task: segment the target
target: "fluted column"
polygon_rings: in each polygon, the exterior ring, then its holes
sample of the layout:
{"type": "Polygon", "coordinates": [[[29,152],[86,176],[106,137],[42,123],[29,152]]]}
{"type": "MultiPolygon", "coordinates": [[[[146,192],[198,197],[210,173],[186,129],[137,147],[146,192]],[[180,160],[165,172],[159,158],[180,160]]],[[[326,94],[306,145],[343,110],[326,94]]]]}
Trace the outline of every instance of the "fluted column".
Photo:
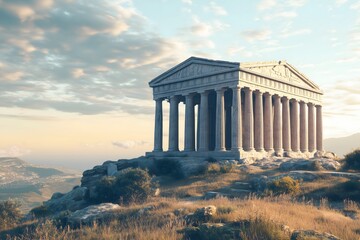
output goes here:
{"type": "Polygon", "coordinates": [[[245,96],[244,117],[244,129],[243,127],[244,135],[243,144],[244,150],[249,151],[253,150],[254,148],[254,132],[253,111],[253,101],[252,90],[248,88],[245,88],[245,96]]]}
{"type": "Polygon", "coordinates": [[[316,105],[316,143],[317,151],[323,151],[323,133],[322,116],[322,106],[320,105],[316,105]]]}
{"type": "Polygon", "coordinates": [[[163,151],[163,120],[162,99],[156,99],[155,116],[155,122],[154,141],[154,150],[152,151],[156,152],[163,151]]]}
{"type": "Polygon", "coordinates": [[[283,129],[282,127],[283,133],[282,131],[283,139],[283,147],[284,151],[288,152],[291,151],[291,140],[290,121],[290,111],[289,100],[287,97],[283,97],[282,100],[282,117],[283,129]]]}
{"type": "Polygon", "coordinates": [[[177,96],[171,96],[170,99],[170,112],[169,131],[169,151],[179,151],[179,137],[178,133],[179,125],[179,121],[178,112],[179,114],[178,107],[179,101],[177,96]]]}
{"type": "Polygon", "coordinates": [[[282,142],[282,122],[281,105],[280,96],[278,95],[274,95],[274,125],[273,134],[274,148],[275,152],[279,153],[283,151],[282,142]]]}
{"type": "Polygon", "coordinates": [[[300,151],[303,152],[307,152],[308,150],[308,136],[307,123],[306,104],[305,102],[301,101],[300,104],[300,151]]]}
{"type": "Polygon", "coordinates": [[[315,136],[316,132],[315,127],[315,121],[314,104],[312,103],[308,103],[308,148],[309,152],[311,152],[315,151],[315,136]]]}
{"type": "Polygon", "coordinates": [[[238,151],[242,149],[242,125],[241,118],[242,114],[241,103],[241,90],[239,86],[237,86],[232,89],[233,93],[232,110],[232,147],[231,147],[233,151],[238,151]]]}
{"type": "Polygon", "coordinates": [[[265,93],[264,96],[264,147],[266,151],[273,151],[273,123],[272,104],[272,97],[269,93],[265,93]]]}
{"type": "Polygon", "coordinates": [[[208,129],[209,129],[208,124],[209,126],[208,102],[208,92],[203,92],[201,93],[200,106],[200,122],[199,120],[200,127],[199,125],[200,132],[199,151],[208,151],[209,149],[209,137],[208,139],[209,134],[208,129]]]}
{"type": "Polygon", "coordinates": [[[195,149],[195,122],[194,107],[194,103],[193,94],[188,94],[190,95],[185,96],[185,105],[186,103],[185,110],[185,130],[184,151],[194,151],[195,149]]]}
{"type": "Polygon", "coordinates": [[[264,144],[263,146],[264,140],[263,142],[264,138],[263,133],[264,135],[263,126],[263,102],[262,98],[263,94],[259,91],[255,91],[255,103],[254,116],[255,120],[254,125],[255,132],[254,133],[254,140],[255,150],[258,151],[263,151],[264,149],[264,144]]]}
{"type": "Polygon", "coordinates": [[[298,113],[299,109],[298,105],[299,105],[298,101],[294,99],[292,99],[291,104],[291,145],[292,151],[297,152],[299,151],[299,137],[300,139],[299,132],[299,117],[298,113]]]}
{"type": "Polygon", "coordinates": [[[224,151],[225,149],[225,119],[224,112],[225,114],[224,107],[224,89],[217,89],[216,92],[217,99],[216,102],[216,124],[215,143],[215,150],[218,151],[224,151]]]}

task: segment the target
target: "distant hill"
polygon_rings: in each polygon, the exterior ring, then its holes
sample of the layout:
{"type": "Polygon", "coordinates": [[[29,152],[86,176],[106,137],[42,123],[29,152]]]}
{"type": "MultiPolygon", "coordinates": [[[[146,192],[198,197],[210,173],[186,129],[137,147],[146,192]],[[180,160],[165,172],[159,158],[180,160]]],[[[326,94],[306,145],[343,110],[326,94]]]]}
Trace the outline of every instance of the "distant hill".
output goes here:
{"type": "Polygon", "coordinates": [[[325,139],[324,142],[324,147],[327,151],[331,151],[335,153],[340,157],[358,148],[360,148],[360,133],[357,133],[346,137],[325,139]]]}
{"type": "Polygon", "coordinates": [[[0,200],[6,200],[10,198],[14,198],[20,201],[23,206],[23,210],[27,210],[41,204],[41,202],[49,199],[54,192],[67,192],[72,189],[72,187],[80,183],[81,173],[75,171],[39,166],[30,164],[18,158],[0,158],[0,200]]]}

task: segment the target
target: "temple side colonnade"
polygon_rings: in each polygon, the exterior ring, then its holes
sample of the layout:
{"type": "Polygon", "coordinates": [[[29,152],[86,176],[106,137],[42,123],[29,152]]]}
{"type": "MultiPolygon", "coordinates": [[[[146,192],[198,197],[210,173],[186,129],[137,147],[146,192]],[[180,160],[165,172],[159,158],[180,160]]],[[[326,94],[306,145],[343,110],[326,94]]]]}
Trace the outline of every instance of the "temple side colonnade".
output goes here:
{"type": "Polygon", "coordinates": [[[248,156],[284,156],[294,154],[310,157],[316,153],[323,151],[321,90],[312,82],[288,63],[283,62],[237,63],[204,59],[192,57],[149,82],[154,94],[155,110],[154,149],[146,155],[154,157],[179,156],[214,157],[228,159],[237,159],[248,156]],[[163,144],[163,105],[166,100],[170,103],[168,149],[164,151],[163,144]],[[185,103],[184,151],[179,151],[179,102],[185,103]]]}

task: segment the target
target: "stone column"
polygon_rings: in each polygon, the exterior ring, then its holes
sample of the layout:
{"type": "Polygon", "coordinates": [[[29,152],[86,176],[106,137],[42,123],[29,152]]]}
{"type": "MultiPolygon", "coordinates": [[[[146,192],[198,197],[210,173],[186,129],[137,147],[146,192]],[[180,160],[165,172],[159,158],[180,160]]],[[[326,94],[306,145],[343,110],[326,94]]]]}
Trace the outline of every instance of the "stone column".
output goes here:
{"type": "Polygon", "coordinates": [[[269,93],[265,93],[264,96],[264,146],[265,150],[269,152],[273,151],[273,123],[272,104],[272,97],[269,93]]]}
{"type": "Polygon", "coordinates": [[[307,122],[306,107],[306,103],[302,101],[300,103],[300,151],[303,152],[307,152],[308,150],[308,137],[307,122]]]}
{"type": "Polygon", "coordinates": [[[322,117],[322,106],[320,105],[316,105],[316,145],[317,151],[323,152],[323,134],[322,117]]]}
{"type": "Polygon", "coordinates": [[[298,105],[299,105],[298,101],[294,99],[292,99],[291,102],[291,147],[293,152],[299,152],[299,137],[300,139],[299,132],[299,118],[298,113],[299,109],[298,105]]]}
{"type": "Polygon", "coordinates": [[[217,99],[216,102],[216,124],[215,143],[215,150],[218,151],[224,151],[225,149],[225,125],[224,106],[224,89],[217,89],[216,92],[217,99]]]}
{"type": "Polygon", "coordinates": [[[254,132],[253,111],[253,101],[252,90],[248,88],[245,88],[245,96],[244,117],[244,129],[243,127],[244,135],[244,139],[243,144],[244,150],[249,151],[255,150],[254,149],[254,132]]]}
{"type": "Polygon", "coordinates": [[[170,99],[170,109],[169,128],[169,151],[179,151],[179,100],[177,96],[171,96],[170,99]]]}
{"type": "Polygon", "coordinates": [[[312,103],[308,103],[308,148],[309,152],[311,152],[315,151],[315,119],[314,108],[314,104],[312,103]]]}
{"type": "Polygon", "coordinates": [[[289,100],[287,97],[283,97],[282,100],[282,117],[283,127],[282,131],[283,141],[283,147],[284,151],[289,152],[291,151],[291,141],[290,122],[290,111],[289,100]]]}
{"type": "Polygon", "coordinates": [[[179,125],[179,120],[178,113],[179,113],[178,109],[179,99],[178,101],[178,96],[171,96],[170,99],[170,112],[169,131],[169,147],[168,151],[179,151],[178,143],[179,141],[178,131],[179,125]]]}
{"type": "Polygon", "coordinates": [[[195,124],[194,105],[194,98],[193,100],[194,95],[192,94],[188,94],[190,95],[185,96],[185,102],[186,106],[185,113],[185,130],[184,151],[195,151],[195,124]]]}
{"type": "Polygon", "coordinates": [[[255,121],[254,126],[255,131],[254,134],[254,140],[255,150],[258,151],[263,151],[264,149],[264,144],[263,146],[264,140],[263,119],[263,102],[262,98],[263,94],[259,91],[255,91],[255,102],[254,117],[255,121]]]}
{"type": "Polygon", "coordinates": [[[208,103],[208,92],[203,92],[201,93],[200,106],[200,122],[199,120],[200,126],[199,125],[200,132],[199,151],[208,151],[209,149],[209,137],[208,139],[209,131],[208,132],[209,128],[208,126],[209,124],[208,103]]]}
{"type": "Polygon", "coordinates": [[[159,152],[163,151],[163,120],[162,101],[164,100],[160,99],[156,99],[155,116],[155,122],[154,141],[154,152],[159,152]]]}
{"type": "Polygon", "coordinates": [[[239,86],[235,86],[237,87],[232,88],[233,95],[232,104],[232,142],[231,140],[232,145],[231,149],[234,151],[240,151],[242,148],[242,123],[241,118],[242,114],[241,103],[241,90],[239,86]]]}
{"type": "Polygon", "coordinates": [[[282,142],[282,122],[281,105],[280,96],[278,95],[274,95],[274,130],[273,128],[274,134],[273,132],[274,149],[276,153],[280,153],[283,151],[282,142]]]}

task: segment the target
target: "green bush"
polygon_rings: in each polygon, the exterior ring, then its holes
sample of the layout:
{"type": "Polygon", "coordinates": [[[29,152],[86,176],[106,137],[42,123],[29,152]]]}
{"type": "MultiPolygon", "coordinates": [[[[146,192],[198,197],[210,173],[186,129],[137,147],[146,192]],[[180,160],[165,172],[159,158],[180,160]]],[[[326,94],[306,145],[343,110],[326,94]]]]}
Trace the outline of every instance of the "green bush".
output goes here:
{"type": "Polygon", "coordinates": [[[284,177],[273,181],[268,185],[268,189],[277,195],[280,194],[288,194],[295,195],[299,193],[300,191],[300,185],[298,180],[294,180],[294,179],[288,176],[286,176],[284,177]]]}
{"type": "Polygon", "coordinates": [[[154,161],[154,166],[153,173],[158,176],[165,175],[171,176],[172,177],[176,179],[181,179],[185,176],[180,162],[178,160],[170,159],[158,159],[154,161]]]}
{"type": "Polygon", "coordinates": [[[151,182],[151,178],[147,171],[143,170],[139,168],[134,169],[132,168],[123,170],[117,177],[105,177],[100,180],[96,187],[97,197],[95,200],[98,202],[108,202],[125,204],[138,203],[142,203],[146,201],[151,195],[153,190],[153,185],[151,182]]]}
{"type": "Polygon", "coordinates": [[[12,200],[9,200],[5,201],[1,201],[0,204],[0,231],[3,230],[7,229],[14,226],[15,225],[19,222],[22,216],[20,209],[20,203],[16,201],[12,200]]]}
{"type": "Polygon", "coordinates": [[[42,205],[37,207],[36,207],[31,210],[30,213],[32,213],[36,218],[40,218],[48,216],[51,212],[46,206],[42,205]]]}
{"type": "Polygon", "coordinates": [[[353,170],[360,171],[360,149],[358,149],[354,151],[345,155],[344,161],[345,163],[343,167],[346,170],[353,170]]]}
{"type": "Polygon", "coordinates": [[[223,173],[229,173],[234,171],[236,166],[234,165],[236,164],[224,164],[220,166],[220,172],[223,173]]]}

